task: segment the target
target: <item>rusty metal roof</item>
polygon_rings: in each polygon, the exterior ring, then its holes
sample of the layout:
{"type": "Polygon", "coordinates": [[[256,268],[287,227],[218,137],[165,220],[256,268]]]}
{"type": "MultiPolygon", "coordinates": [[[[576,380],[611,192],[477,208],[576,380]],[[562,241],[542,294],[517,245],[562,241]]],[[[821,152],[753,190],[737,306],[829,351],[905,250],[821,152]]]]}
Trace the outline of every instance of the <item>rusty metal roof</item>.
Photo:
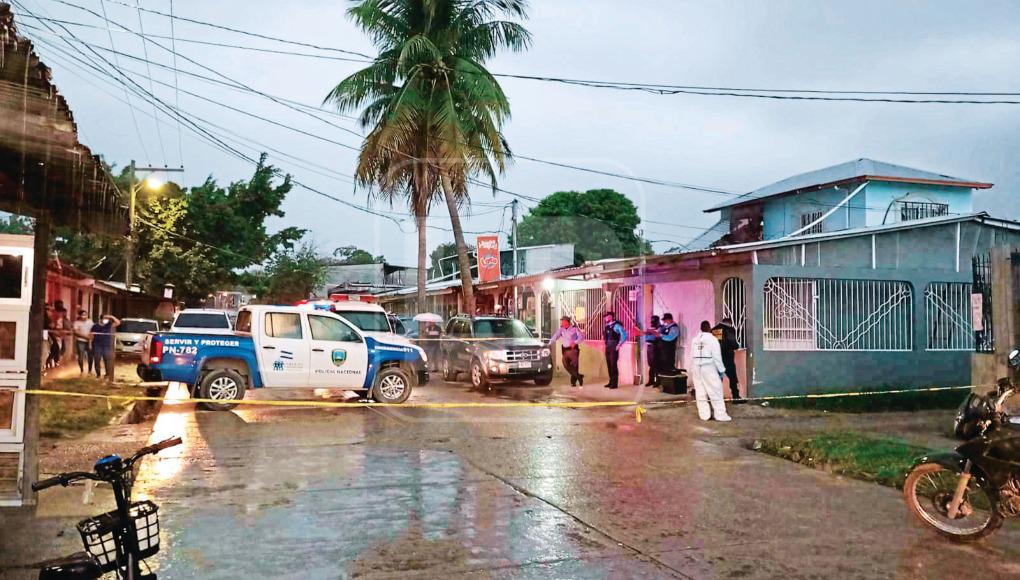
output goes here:
{"type": "Polygon", "coordinates": [[[48,212],[55,225],[70,226],[83,231],[122,236],[127,229],[127,215],[116,187],[99,158],[78,139],[77,126],[69,105],[51,81],[51,71],[35,54],[32,43],[18,34],[10,4],[0,2],[0,210],[36,217],[48,212]]]}

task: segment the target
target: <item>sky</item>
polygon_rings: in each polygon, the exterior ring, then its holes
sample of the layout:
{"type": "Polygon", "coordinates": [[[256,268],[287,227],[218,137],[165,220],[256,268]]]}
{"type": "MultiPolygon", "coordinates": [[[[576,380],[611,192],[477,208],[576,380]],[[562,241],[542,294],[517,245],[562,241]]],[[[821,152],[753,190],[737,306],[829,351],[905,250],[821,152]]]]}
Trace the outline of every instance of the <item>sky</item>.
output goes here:
{"type": "MultiPolygon", "coordinates": [[[[600,80],[708,86],[860,90],[1019,92],[1020,3],[989,1],[974,3],[912,0],[851,2],[618,0],[533,0],[526,25],[534,39],[528,52],[499,55],[488,64],[493,72],[600,80]]],[[[863,157],[996,184],[976,194],[976,209],[1020,220],[1020,105],[913,104],[796,101],[691,95],[656,95],[502,78],[513,112],[504,132],[515,153],[551,161],[741,193],[795,174],[863,157]]],[[[95,49],[132,78],[159,97],[252,157],[268,150],[271,163],[315,190],[390,217],[367,213],[297,186],[270,227],[302,226],[323,255],[340,246],[356,245],[397,264],[414,265],[418,240],[404,206],[385,203],[351,182],[361,128],[350,119],[319,113],[324,121],[262,97],[178,73],[95,49]],[[275,125],[198,97],[270,119],[275,125]]],[[[173,67],[172,54],[121,29],[108,34],[103,19],[71,5],[83,6],[131,29],[153,35],[172,35],[169,18],[134,10],[134,0],[16,0],[15,13],[23,34],[37,41],[37,51],[72,108],[84,143],[116,165],[184,166],[184,173],[162,176],[193,186],[212,176],[223,184],[251,176],[252,164],[218,150],[134,95],[127,106],[123,87],[67,58],[68,45],[27,13],[99,27],[66,26],[84,42],[120,52],[173,67]]],[[[178,68],[215,78],[218,73],[271,96],[318,106],[332,87],[364,64],[192,44],[188,39],[339,56],[335,53],[291,46],[178,20],[174,25],[178,68]]],[[[686,243],[715,220],[703,211],[725,197],[559,168],[518,159],[499,180],[502,188],[538,199],[556,191],[613,188],[633,199],[644,221],[643,231],[658,252],[686,243]]],[[[349,3],[340,1],[178,0],[172,2],[175,15],[301,42],[373,54],[371,42],[344,16],[349,3]]],[[[463,224],[469,235],[510,231],[510,195],[478,187],[463,224]]],[[[428,248],[453,239],[445,209],[439,206],[429,221],[428,248]]],[[[139,0],[141,7],[169,13],[171,0],[139,0]]]]}

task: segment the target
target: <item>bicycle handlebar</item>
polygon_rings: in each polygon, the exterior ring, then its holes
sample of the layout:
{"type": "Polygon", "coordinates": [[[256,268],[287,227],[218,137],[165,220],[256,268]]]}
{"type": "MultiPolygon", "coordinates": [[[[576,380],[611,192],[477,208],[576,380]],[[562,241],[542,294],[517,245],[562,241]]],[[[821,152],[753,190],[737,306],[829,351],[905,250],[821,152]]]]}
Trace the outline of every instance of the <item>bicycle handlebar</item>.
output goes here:
{"type": "Polygon", "coordinates": [[[33,491],[40,491],[58,485],[67,486],[72,482],[81,479],[90,479],[99,480],[98,476],[88,472],[71,472],[58,475],[32,484],[33,491]]]}
{"type": "Polygon", "coordinates": [[[162,450],[181,444],[183,440],[179,437],[173,437],[142,448],[135,453],[132,457],[125,462],[127,466],[131,466],[139,459],[147,455],[157,453],[162,450]]]}
{"type": "MultiPolygon", "coordinates": [[[[58,485],[67,486],[72,482],[82,479],[90,479],[103,482],[103,478],[94,473],[86,472],[70,472],[61,474],[33,483],[31,487],[36,492],[58,485]]],[[[130,469],[136,461],[146,455],[158,453],[160,451],[181,444],[183,440],[179,437],[174,437],[142,448],[124,463],[126,469],[130,469]]]]}

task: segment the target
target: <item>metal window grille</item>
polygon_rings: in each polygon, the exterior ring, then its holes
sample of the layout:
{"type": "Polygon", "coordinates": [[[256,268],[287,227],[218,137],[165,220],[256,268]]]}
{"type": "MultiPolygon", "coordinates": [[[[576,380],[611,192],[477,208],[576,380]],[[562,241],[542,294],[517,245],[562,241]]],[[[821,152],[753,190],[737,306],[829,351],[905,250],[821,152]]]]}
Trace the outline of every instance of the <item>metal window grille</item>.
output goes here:
{"type": "Polygon", "coordinates": [[[981,330],[974,330],[975,351],[980,352],[994,352],[995,348],[994,331],[992,319],[992,271],[990,254],[975,256],[972,261],[973,284],[972,293],[981,295],[982,317],[981,330]]]}
{"type": "Polygon", "coordinates": [[[909,284],[897,281],[779,278],[767,279],[763,292],[763,337],[765,350],[809,351],[816,350],[861,351],[910,351],[913,347],[912,291],[909,284]]]}
{"type": "MultiPolygon", "coordinates": [[[[613,310],[615,313],[618,321],[622,324],[628,335],[628,341],[634,342],[639,338],[640,334],[637,324],[638,305],[641,298],[641,286],[635,285],[623,285],[615,288],[612,295],[613,303],[613,310]]],[[[644,320],[641,324],[647,324],[644,320]]]]}
{"type": "MultiPolygon", "coordinates": [[[[801,223],[800,227],[803,228],[816,221],[821,219],[823,212],[819,211],[820,212],[814,212],[806,213],[801,215],[801,223]]],[[[822,233],[822,222],[819,222],[809,229],[802,232],[802,234],[807,234],[822,233]]]]}
{"type": "Polygon", "coordinates": [[[973,323],[971,317],[971,301],[972,285],[968,283],[930,283],[925,292],[925,301],[927,332],[927,350],[973,350],[975,346],[973,323]]]}
{"type": "Polygon", "coordinates": [[[601,340],[603,336],[603,324],[602,319],[607,309],[605,293],[601,288],[573,290],[559,292],[559,299],[561,316],[565,315],[571,317],[579,328],[586,339],[593,340],[601,340]]]}
{"type": "Polygon", "coordinates": [[[746,346],[745,338],[746,316],[746,298],[745,285],[743,279],[732,277],[725,280],[722,287],[723,295],[723,316],[732,319],[735,328],[737,341],[742,349],[746,346]]]}
{"type": "Polygon", "coordinates": [[[949,214],[949,205],[940,203],[928,202],[905,202],[898,202],[900,210],[900,217],[901,221],[909,221],[941,216],[945,216],[949,214]]]}

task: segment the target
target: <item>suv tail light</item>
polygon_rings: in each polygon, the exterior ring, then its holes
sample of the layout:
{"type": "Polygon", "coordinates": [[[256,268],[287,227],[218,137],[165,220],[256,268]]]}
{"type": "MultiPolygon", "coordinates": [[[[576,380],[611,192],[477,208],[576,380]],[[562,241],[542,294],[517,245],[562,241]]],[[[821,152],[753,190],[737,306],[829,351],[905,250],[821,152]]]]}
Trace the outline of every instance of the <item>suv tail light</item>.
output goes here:
{"type": "Polygon", "coordinates": [[[158,364],[162,362],[163,354],[163,341],[155,337],[150,343],[149,354],[149,364],[158,364]]]}

